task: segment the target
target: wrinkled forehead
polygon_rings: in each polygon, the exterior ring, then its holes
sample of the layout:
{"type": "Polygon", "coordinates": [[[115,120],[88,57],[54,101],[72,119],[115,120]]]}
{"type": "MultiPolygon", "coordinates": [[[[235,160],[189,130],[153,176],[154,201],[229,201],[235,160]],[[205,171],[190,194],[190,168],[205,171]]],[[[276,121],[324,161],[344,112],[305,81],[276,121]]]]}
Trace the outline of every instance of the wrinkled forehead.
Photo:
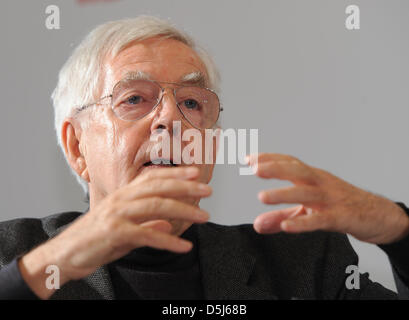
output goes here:
{"type": "Polygon", "coordinates": [[[185,44],[177,40],[171,39],[164,39],[153,38],[133,43],[124,48],[117,56],[107,59],[105,65],[105,89],[111,88],[118,82],[125,79],[141,78],[159,81],[168,82],[197,85],[205,87],[209,87],[207,71],[204,64],[196,52],[191,48],[185,44]]]}

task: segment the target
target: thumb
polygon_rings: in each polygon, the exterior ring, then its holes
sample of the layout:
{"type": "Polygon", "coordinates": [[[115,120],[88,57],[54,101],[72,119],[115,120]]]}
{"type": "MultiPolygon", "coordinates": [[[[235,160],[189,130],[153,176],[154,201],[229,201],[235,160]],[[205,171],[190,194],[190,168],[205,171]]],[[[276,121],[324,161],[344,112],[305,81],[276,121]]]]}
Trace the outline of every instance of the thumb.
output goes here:
{"type": "Polygon", "coordinates": [[[276,233],[282,231],[280,225],[283,221],[305,214],[304,206],[296,206],[294,207],[270,211],[262,214],[257,217],[254,222],[254,229],[259,233],[265,234],[266,233],[276,233]]]}
{"type": "Polygon", "coordinates": [[[295,233],[313,231],[318,230],[325,229],[326,225],[326,220],[321,213],[319,214],[313,211],[309,208],[305,208],[306,214],[285,220],[281,222],[280,226],[283,231],[291,233],[295,233]]]}

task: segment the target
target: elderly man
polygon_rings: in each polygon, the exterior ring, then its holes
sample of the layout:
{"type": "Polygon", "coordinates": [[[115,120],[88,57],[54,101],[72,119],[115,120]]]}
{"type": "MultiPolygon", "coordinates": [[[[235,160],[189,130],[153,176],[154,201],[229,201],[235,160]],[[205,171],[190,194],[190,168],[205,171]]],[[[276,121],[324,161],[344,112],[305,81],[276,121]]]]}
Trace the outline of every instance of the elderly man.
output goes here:
{"type": "Polygon", "coordinates": [[[68,163],[89,195],[89,209],[86,213],[69,212],[38,219],[19,219],[0,223],[0,297],[4,299],[22,298],[65,299],[337,299],[397,298],[394,293],[369,280],[367,275],[358,275],[359,285],[348,286],[348,266],[357,265],[358,260],[345,235],[350,234],[363,241],[380,245],[390,257],[401,297],[408,297],[409,272],[408,253],[409,218],[405,206],[357,188],[323,170],[311,167],[290,156],[275,154],[252,154],[247,161],[260,178],[290,180],[294,187],[261,191],[258,199],[267,204],[295,203],[300,206],[266,212],[255,219],[254,225],[222,226],[207,222],[209,214],[198,207],[200,199],[211,195],[210,181],[215,163],[175,164],[173,153],[166,159],[152,159],[152,135],[167,133],[172,136],[193,128],[200,132],[215,127],[221,110],[218,98],[218,73],[210,57],[193,43],[192,39],[166,22],[152,17],[139,18],[110,22],[93,30],[74,52],[60,72],[58,84],[53,94],[57,135],[68,163]],[[49,283],[50,270],[57,270],[59,287],[49,283]]]}

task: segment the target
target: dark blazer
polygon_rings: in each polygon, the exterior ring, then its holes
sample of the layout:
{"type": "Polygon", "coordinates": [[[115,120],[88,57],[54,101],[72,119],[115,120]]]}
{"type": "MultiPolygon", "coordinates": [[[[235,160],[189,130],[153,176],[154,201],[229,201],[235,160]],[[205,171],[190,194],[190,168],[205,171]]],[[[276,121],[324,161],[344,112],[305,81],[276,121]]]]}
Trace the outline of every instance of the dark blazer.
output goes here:
{"type": "MultiPolygon", "coordinates": [[[[201,274],[205,299],[394,299],[398,297],[395,293],[369,280],[367,274],[361,275],[359,290],[347,290],[345,283],[347,276],[346,271],[347,265],[358,265],[358,258],[345,235],[325,232],[317,232],[295,235],[281,233],[272,235],[259,235],[253,229],[252,225],[224,226],[211,223],[198,225],[198,245],[201,274]]],[[[39,219],[23,218],[0,223],[0,269],[14,259],[59,233],[81,214],[80,212],[68,212],[39,219]]],[[[86,278],[65,284],[53,295],[51,299],[116,299],[107,266],[103,266],[86,278]]],[[[408,298],[404,292],[401,297],[408,298]]],[[[400,287],[407,289],[401,282],[400,287]]]]}

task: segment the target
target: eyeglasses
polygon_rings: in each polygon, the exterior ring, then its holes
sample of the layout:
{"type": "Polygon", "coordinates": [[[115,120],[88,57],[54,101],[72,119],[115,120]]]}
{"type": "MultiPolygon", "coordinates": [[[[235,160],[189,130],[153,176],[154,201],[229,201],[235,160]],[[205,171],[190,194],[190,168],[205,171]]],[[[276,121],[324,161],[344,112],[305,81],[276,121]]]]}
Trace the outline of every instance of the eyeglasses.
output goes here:
{"type": "MultiPolygon", "coordinates": [[[[162,87],[157,81],[136,79],[128,79],[119,81],[114,87],[112,94],[104,97],[94,103],[77,108],[77,113],[93,105],[101,104],[104,99],[110,98],[112,110],[117,117],[126,121],[136,121],[146,116],[159,105],[163,97],[166,87],[162,87]]],[[[222,110],[218,96],[214,91],[208,88],[184,85],[168,82],[160,82],[178,87],[173,89],[173,94],[178,108],[186,120],[193,126],[199,129],[205,129],[213,127],[216,123],[222,110]]]]}

